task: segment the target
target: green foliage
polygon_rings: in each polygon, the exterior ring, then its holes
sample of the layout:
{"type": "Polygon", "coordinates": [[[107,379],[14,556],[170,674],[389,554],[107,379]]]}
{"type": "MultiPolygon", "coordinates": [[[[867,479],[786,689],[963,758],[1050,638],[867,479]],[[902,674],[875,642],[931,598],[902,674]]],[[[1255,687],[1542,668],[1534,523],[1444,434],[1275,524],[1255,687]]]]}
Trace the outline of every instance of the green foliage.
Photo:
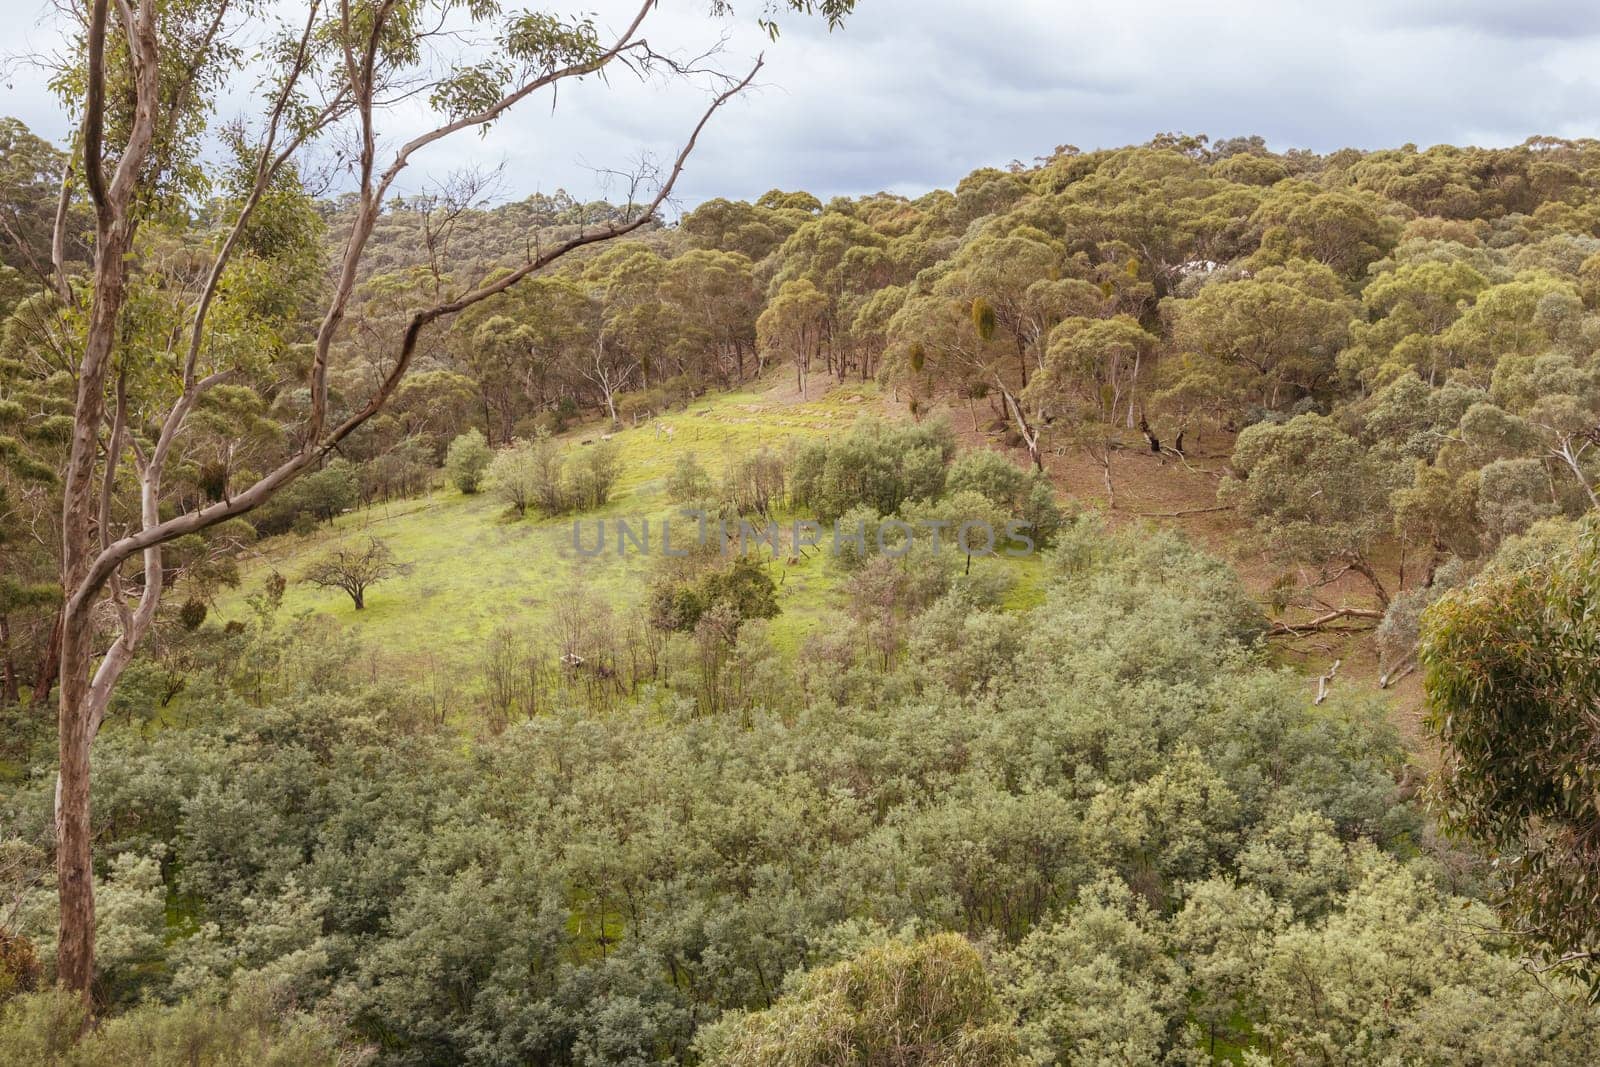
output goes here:
{"type": "Polygon", "coordinates": [[[8,576],[0,577],[0,614],[6,614],[55,604],[60,598],[59,587],[51,583],[23,584],[8,576]]]}
{"type": "Polygon", "coordinates": [[[1013,513],[1021,511],[1031,496],[1036,481],[1002,454],[991,449],[975,449],[964,452],[952,463],[945,480],[945,489],[951,493],[969,491],[977,493],[996,507],[1013,513]]]}
{"type": "Polygon", "coordinates": [[[446,472],[452,484],[464,494],[476,494],[482,486],[492,460],[492,454],[482,433],[474,428],[456,437],[451,443],[445,459],[446,472]]]}
{"type": "Polygon", "coordinates": [[[730,1019],[709,1030],[699,1044],[706,1064],[722,1067],[816,1067],[847,1062],[870,1067],[886,1067],[911,1062],[936,1067],[1003,1067],[1023,1064],[1016,1035],[993,992],[977,951],[958,935],[944,934],[913,943],[889,942],[855,958],[808,974],[768,1010],[730,1019]]]}
{"type": "Polygon", "coordinates": [[[203,623],[208,612],[208,608],[204,601],[196,597],[191,597],[184,602],[180,608],[179,619],[182,626],[186,629],[192,631],[198,629],[203,623]]]}
{"type": "MultiPolygon", "coordinates": [[[[205,626],[235,574],[216,554],[253,530],[171,544],[165,563],[184,600],[130,672],[96,752],[103,1026],[69,1051],[80,1009],[47,992],[55,932],[47,862],[52,759],[35,717],[6,717],[3,888],[19,904],[0,942],[0,1060],[22,1062],[646,1063],[961,1062],[1564,1063],[1596,1060],[1595,1020],[1560,973],[1539,982],[1519,968],[1519,942],[1595,970],[1592,755],[1594,533],[1573,550],[1569,520],[1596,506],[1600,276],[1593,145],[1545,138],[1512,148],[1273,154],[1257,139],[1163,134],[1143,146],[1085,153],[1066,145],[1034,167],[985,168],[927,196],[834,198],[774,189],[751,203],[722,200],[541,273],[430,332],[390,406],[256,516],[260,532],[301,531],[315,572],[361,607],[368,583],[394,579],[363,625],[367,650],[278,579],[224,626],[205,626]],[[1359,697],[1309,705],[1304,678],[1267,667],[1260,609],[1225,566],[1166,533],[1068,519],[1048,480],[985,448],[960,454],[940,406],[954,402],[1041,456],[1085,445],[1104,466],[1143,429],[1166,464],[1185,429],[1233,452],[1221,499],[1292,573],[1274,588],[1279,602],[1372,624],[1394,669],[1423,641],[1446,824],[1495,857],[1503,930],[1482,906],[1439,887],[1478,880],[1472,857],[1442,855],[1395,782],[1404,755],[1379,706],[1359,697]],[[537,519],[662,497],[721,515],[944,523],[1026,521],[1049,558],[957,568],[916,535],[898,560],[868,541],[837,562],[690,559],[651,578],[645,564],[562,558],[554,521],[505,522],[490,503],[449,495],[390,527],[436,562],[406,582],[383,541],[328,551],[317,523],[428,488],[439,462],[462,495],[486,489],[537,519]],[[803,400],[707,393],[759,377],[774,359],[793,369],[803,400]],[[842,422],[862,399],[912,420],[842,422]],[[663,447],[690,437],[710,467],[663,447]],[[460,648],[486,677],[460,681],[460,648]]],[[[219,286],[201,373],[231,373],[196,405],[159,507],[168,515],[225,499],[294,452],[327,251],[349,228],[356,201],[314,202],[290,167],[268,188],[219,286]]],[[[12,121],[0,122],[0,578],[8,675],[32,680],[59,596],[50,549],[81,314],[22,269],[46,258],[63,156],[12,121]]],[[[386,203],[340,338],[330,416],[346,417],[415,310],[628,211],[559,193],[479,210],[420,196],[386,203]]],[[[232,131],[216,175],[196,163],[203,119],[184,110],[161,129],[118,344],[141,450],[178,385],[172,330],[254,171],[232,131]]],[[[464,20],[497,20],[502,56],[459,66],[415,98],[454,118],[488,107],[519,76],[597,57],[592,23],[468,4],[464,20]]],[[[418,64],[422,9],[401,3],[375,61],[418,64]]],[[[162,32],[192,42],[212,13],[192,3],[162,9],[162,32]]],[[[114,525],[138,505],[128,478],[109,482],[114,525]]],[[[68,203],[70,272],[90,221],[68,203]]],[[[129,94],[114,92],[108,134],[125,135],[129,94]]],[[[851,4],[768,4],[841,18],[851,4]]]]}
{"type": "Polygon", "coordinates": [[[1053,1062],[1155,1063],[1178,1043],[1186,1013],[1183,967],[1167,952],[1158,915],[1118,881],[1109,880],[1084,888],[1071,912],[1031,933],[1004,962],[1004,998],[1017,1014],[1029,1047],[1053,1062]]]}
{"type": "Polygon", "coordinates": [[[265,533],[280,532],[295,523],[297,531],[303,526],[308,532],[319,522],[330,522],[359,503],[360,497],[358,472],[352,464],[342,459],[335,459],[320,469],[303,475],[275,497],[258,515],[258,527],[265,533]]]}
{"type": "Polygon", "coordinates": [[[1294,925],[1276,934],[1254,984],[1261,1001],[1260,1033],[1283,1062],[1312,1062],[1329,1057],[1376,1058],[1401,1052],[1427,1063],[1447,1064],[1482,1057],[1487,1061],[1510,1061],[1530,1056],[1551,1062],[1592,1057],[1597,1035],[1593,1017],[1580,1010],[1572,1012],[1544,994],[1513,960],[1496,956],[1470,933],[1473,924],[1489,921],[1486,908],[1445,897],[1425,878],[1395,865],[1358,856],[1354,865],[1355,883],[1339,911],[1319,926],[1294,925]],[[1495,1001],[1505,1005],[1502,1012],[1488,1007],[1495,1001]]]}
{"type": "Polygon", "coordinates": [[[31,992],[38,987],[42,974],[42,968],[33,945],[26,937],[7,932],[0,934],[0,1006],[16,995],[31,992]]]}
{"type": "Polygon", "coordinates": [[[693,452],[683,452],[678,458],[666,484],[667,498],[674,503],[686,503],[706,500],[713,490],[710,477],[693,452]]]}
{"type": "Polygon", "coordinates": [[[1533,458],[1496,459],[1478,471],[1477,516],[1487,536],[1497,542],[1508,536],[1524,532],[1538,521],[1558,515],[1562,509],[1550,498],[1548,477],[1544,464],[1533,458]]]}
{"type": "Polygon", "coordinates": [[[532,442],[519,441],[495,453],[486,471],[487,480],[497,494],[520,515],[524,515],[529,506],[537,501],[549,499],[549,486],[552,481],[559,487],[559,475],[553,479],[548,476],[547,465],[549,454],[554,450],[547,440],[540,439],[532,442]]]}
{"type": "Polygon", "coordinates": [[[1121,315],[1108,319],[1066,318],[1051,331],[1044,370],[1029,384],[1028,397],[1038,399],[1049,410],[1071,414],[1074,418],[1110,425],[1128,412],[1144,366],[1158,339],[1130,316],[1121,315]]]}
{"type": "Polygon", "coordinates": [[[749,619],[771,619],[780,613],[775,585],[765,565],[749,555],[739,555],[722,565],[709,568],[689,581],[668,576],[652,585],[650,615],[652,624],[664,631],[692,632],[707,613],[720,606],[729,608],[736,623],[749,619]]]}
{"type": "Polygon", "coordinates": [[[935,499],[944,489],[946,466],[955,454],[954,430],[942,419],[923,423],[889,423],[866,418],[855,425],[848,434],[836,441],[808,443],[796,455],[790,480],[793,502],[812,509],[818,521],[829,523],[856,506],[869,505],[882,514],[892,514],[906,501],[935,499]]]}
{"type": "MultiPolygon", "coordinates": [[[[1350,856],[1361,847],[1416,851],[1415,816],[1394,794],[1399,745],[1370,703],[1309,705],[1299,679],[1267,669],[1251,645],[1262,624],[1226,567],[1168,534],[1108,534],[1084,520],[1062,530],[1044,605],[1020,617],[995,611],[997,591],[941,570],[922,552],[862,567],[858,614],[794,674],[768,654],[760,618],[736,619],[739,596],[770,604],[764,565],[744,559],[705,584],[721,599],[693,627],[630,646],[664,661],[659,693],[597,715],[554,701],[483,739],[432,726],[415,690],[368,686],[365,655],[331,626],[267,611],[252,626],[215,634],[212,657],[190,678],[185,722],[147,734],[109,728],[97,753],[96,805],[117,862],[106,877],[104,987],[121,1001],[214,1002],[219,990],[264,980],[302,1010],[330,1011],[384,1062],[672,1060],[686,1055],[707,1021],[742,1010],[703,1045],[707,1055],[767,1055],[804,1034],[802,1019],[828,1018],[840,1042],[919,1041],[929,1026],[998,1042],[972,1063],[1023,1051],[1050,1059],[1090,1042],[1181,1056],[1199,1040],[1183,1029],[1189,957],[1161,946],[1200,882],[1229,876],[1275,903],[1244,911],[1193,982],[1226,1035],[1259,1034],[1271,974],[1262,945],[1292,908],[1302,934],[1349,907],[1350,856]],[[897,978],[933,998],[872,999],[897,978]],[[959,933],[993,946],[987,963],[959,933]]],[[[574,667],[545,663],[579,686],[626,687],[628,654],[596,654],[611,620],[569,595],[574,632],[553,629],[554,647],[578,650],[574,667]]],[[[1543,1027],[1568,1049],[1582,1031],[1541,1011],[1491,953],[1462,953],[1457,986],[1515,989],[1503,1031],[1543,1027]]],[[[7,823],[25,841],[49,830],[51,779],[39,774],[6,796],[7,823]]],[[[49,961],[54,928],[52,892],[26,888],[21,931],[49,961]]],[[[1333,970],[1324,997],[1344,1003],[1368,994],[1333,970]]],[[[1272,1044],[1311,1038],[1302,1022],[1272,1044]]]]}
{"type": "Polygon", "coordinates": [[[485,482],[520,516],[531,508],[546,518],[572,510],[593,510],[606,504],[621,473],[619,448],[614,441],[603,441],[566,455],[561,445],[546,433],[540,433],[532,441],[518,441],[494,453],[485,473],[485,482]]]}
{"type": "Polygon", "coordinates": [[[1493,569],[1471,584],[1440,599],[1424,616],[1420,655],[1426,671],[1430,728],[1449,749],[1440,783],[1442,810],[1447,826],[1498,854],[1504,906],[1511,924],[1550,958],[1570,957],[1592,985],[1599,981],[1593,962],[1597,908],[1590,884],[1597,868],[1583,832],[1596,816],[1589,710],[1595,698],[1595,628],[1589,616],[1600,577],[1600,538],[1590,523],[1575,548],[1524,570],[1493,569]]]}
{"type": "MultiPolygon", "coordinates": [[[[50,247],[64,153],[34,134],[18,119],[7,117],[0,120],[0,218],[5,219],[0,230],[0,266],[20,273],[50,261],[50,247]]],[[[73,260],[84,258],[84,251],[74,226],[69,247],[73,260]]],[[[0,298],[0,318],[10,314],[11,303],[0,298]]],[[[84,222],[80,215],[73,222],[84,222]]]]}
{"type": "Polygon", "coordinates": [[[1059,533],[1068,520],[1067,513],[1056,500],[1055,493],[1048,479],[1035,473],[1025,499],[1018,513],[1023,522],[1027,524],[1027,531],[1036,546],[1041,548],[1053,545],[1059,533]]]}
{"type": "Polygon", "coordinates": [[[284,1011],[268,987],[244,987],[224,1000],[196,998],[174,1005],[148,1004],[105,1021],[77,1040],[85,1020],[82,999],[61,989],[18,997],[0,1007],[0,1054],[7,1062],[74,1067],[115,1067],[132,1063],[157,1067],[231,1067],[242,1062],[272,1067],[330,1067],[347,1062],[352,1050],[343,1045],[335,1029],[324,1021],[284,1011]]]}
{"type": "Polygon", "coordinates": [[[1389,499],[1405,469],[1383,463],[1328,418],[1306,413],[1284,423],[1262,422],[1242,432],[1235,447],[1234,464],[1241,478],[1222,483],[1218,499],[1235,506],[1280,557],[1328,568],[1342,563],[1364,575],[1386,602],[1387,596],[1371,559],[1378,540],[1390,527],[1389,499]]]}
{"type": "Polygon", "coordinates": [[[1214,366],[1213,376],[1231,382],[1230,372],[1238,372],[1241,389],[1228,399],[1234,410],[1244,411],[1252,402],[1272,411],[1325,388],[1335,371],[1337,354],[1347,341],[1353,307],[1336,277],[1323,265],[1293,259],[1282,266],[1266,268],[1245,279],[1209,283],[1194,298],[1170,304],[1166,309],[1173,318],[1172,335],[1181,350],[1194,353],[1214,366]]]}
{"type": "Polygon", "coordinates": [[[764,448],[759,451],[729,460],[725,468],[719,495],[724,509],[734,515],[754,517],[763,520],[771,520],[779,509],[788,503],[788,489],[785,464],[782,457],[770,449],[764,448]]]}
{"type": "Polygon", "coordinates": [[[801,278],[785,282],[757,320],[757,343],[762,351],[779,360],[791,363],[795,369],[797,384],[803,395],[811,364],[820,357],[820,351],[827,327],[828,298],[810,280],[801,278]]]}
{"type": "Polygon", "coordinates": [[[619,447],[614,441],[601,441],[580,451],[572,460],[568,468],[569,491],[576,507],[583,510],[591,510],[604,506],[607,502],[620,474],[619,447]]]}
{"type": "MultiPolygon", "coordinates": [[[[996,327],[996,317],[993,305],[981,297],[973,301],[971,309],[971,315],[974,328],[980,339],[984,341],[992,340],[996,327]]],[[[918,364],[922,361],[914,357],[913,369],[921,370],[918,364]]]]}

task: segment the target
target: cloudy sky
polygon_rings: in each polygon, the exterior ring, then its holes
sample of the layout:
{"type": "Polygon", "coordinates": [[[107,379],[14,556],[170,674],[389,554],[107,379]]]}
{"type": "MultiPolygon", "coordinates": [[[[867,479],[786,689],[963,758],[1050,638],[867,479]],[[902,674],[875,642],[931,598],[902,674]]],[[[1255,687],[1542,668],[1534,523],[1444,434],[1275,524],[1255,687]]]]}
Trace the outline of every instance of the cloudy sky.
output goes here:
{"type": "MultiPolygon", "coordinates": [[[[754,27],[761,0],[734,0],[739,14],[727,22],[706,17],[707,0],[664,0],[645,27],[655,47],[690,54],[726,38],[717,63],[731,71],[764,49],[768,61],[758,87],[716,117],[678,188],[685,209],[712,195],[751,198],[772,187],[807,189],[823,197],[886,190],[912,194],[951,184],[976,167],[1032,158],[1066,142],[1087,148],[1137,143],[1168,129],[1223,137],[1258,132],[1275,148],[1451,143],[1514,144],[1535,133],[1575,137],[1600,137],[1600,5],[1548,0],[1464,0],[1445,13],[1434,0],[1288,0],[1205,3],[1144,0],[859,0],[859,10],[839,32],[791,15],[772,43],[754,27]]],[[[464,165],[503,166],[499,195],[512,198],[563,187],[582,197],[606,194],[605,170],[628,170],[642,154],[668,159],[706,101],[702,86],[622,75],[564,90],[553,112],[549,98],[530,101],[483,138],[457,139],[421,159],[408,180],[413,190],[464,165]]],[[[36,70],[11,62],[0,112],[16,114],[42,134],[60,138],[66,123],[36,70]]],[[[57,30],[41,17],[12,19],[10,55],[52,48],[57,30]]],[[[582,0],[602,27],[621,26],[637,0],[582,0]]],[[[221,101],[223,114],[248,109],[249,98],[238,92],[221,101]]],[[[396,116],[391,129],[398,139],[422,116],[396,116]]],[[[36,0],[0,0],[15,15],[36,0]]]]}

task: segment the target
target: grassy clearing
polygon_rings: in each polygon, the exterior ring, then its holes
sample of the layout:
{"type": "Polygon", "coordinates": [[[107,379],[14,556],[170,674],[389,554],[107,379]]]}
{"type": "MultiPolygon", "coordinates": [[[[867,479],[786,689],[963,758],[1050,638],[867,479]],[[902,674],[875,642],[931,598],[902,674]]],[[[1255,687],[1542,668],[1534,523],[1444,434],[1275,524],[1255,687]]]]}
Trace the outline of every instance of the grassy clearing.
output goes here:
{"type": "MultiPolygon", "coordinates": [[[[284,613],[318,612],[354,630],[386,670],[418,680],[436,666],[472,674],[482,640],[504,625],[540,632],[556,603],[581,591],[621,612],[631,610],[646,597],[654,559],[634,552],[584,557],[573,549],[573,519],[518,519],[492,495],[465,496],[446,487],[422,499],[378,506],[347,515],[308,538],[286,535],[262,541],[244,564],[242,588],[220,600],[216,614],[221,622],[249,615],[244,596],[257,590],[273,568],[291,581],[284,599],[284,613]],[[383,538],[412,571],[373,587],[360,613],[342,593],[319,590],[297,581],[307,562],[342,537],[368,535],[383,538]]],[[[681,455],[692,451],[709,471],[718,474],[730,459],[763,447],[780,449],[792,440],[845,433],[862,415],[882,413],[875,387],[852,384],[799,403],[772,393],[744,391],[703,399],[686,410],[613,435],[621,449],[622,473],[609,505],[582,517],[582,544],[594,545],[595,519],[607,519],[607,538],[615,547],[614,519],[650,521],[653,550],[658,550],[660,525],[672,509],[665,495],[665,481],[681,455]]],[[[769,563],[783,613],[772,624],[772,639],[784,655],[797,656],[809,635],[840,607],[839,576],[820,553],[790,564],[783,557],[769,563]]],[[[977,560],[975,568],[1004,568],[1016,578],[1007,606],[1025,608],[1042,600],[1042,569],[1036,560],[977,560]]],[[[577,449],[603,432],[590,425],[567,436],[577,449]]]]}

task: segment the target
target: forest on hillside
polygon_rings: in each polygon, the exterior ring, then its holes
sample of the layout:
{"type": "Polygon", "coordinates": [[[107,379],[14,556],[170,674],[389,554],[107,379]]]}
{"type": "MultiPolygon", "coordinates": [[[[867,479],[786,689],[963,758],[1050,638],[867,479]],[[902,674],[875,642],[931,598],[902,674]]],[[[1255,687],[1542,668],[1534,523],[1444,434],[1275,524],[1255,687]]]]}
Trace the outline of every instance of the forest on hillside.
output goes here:
{"type": "MultiPolygon", "coordinates": [[[[1599,382],[1587,359],[1600,341],[1599,146],[1537,138],[1515,149],[1271,154],[1257,139],[1159,138],[1145,146],[1092,153],[1062,147],[1032,166],[980,171],[915,200],[885,195],[831,201],[773,190],[751,202],[714,201],[583,254],[424,333],[413,368],[386,409],[340,447],[348,473],[323,501],[309,478],[250,521],[255,534],[286,530],[297,517],[418,492],[457,435],[476,428],[491,449],[598,418],[633,426],[781,367],[804,393],[838,381],[876,379],[914,419],[939,409],[1041,468],[1052,453],[1085,452],[1104,473],[1095,485],[1064,485],[1116,507],[1116,453],[1133,448],[1182,457],[1223,450],[1233,473],[1218,493],[1284,564],[1274,607],[1299,623],[1379,626],[1390,671],[1410,664],[1421,608],[1480,569],[1509,537],[1593,507],[1599,382]],[[1364,586],[1334,604],[1322,591],[1348,573],[1364,586]]],[[[166,490],[179,508],[224,498],[282,460],[308,397],[294,386],[307,358],[325,253],[347,230],[351,204],[283,195],[261,248],[246,248],[224,300],[248,327],[253,376],[208,394],[166,490]]],[[[355,408],[382,373],[411,309],[468,276],[517,262],[527,244],[616,218],[623,209],[559,195],[485,208],[470,188],[388,204],[375,229],[329,393],[336,413],[355,408]]],[[[7,383],[12,526],[51,504],[27,477],[57,470],[64,443],[51,433],[71,379],[51,323],[56,295],[29,289],[29,266],[46,262],[60,154],[12,122],[8,128],[7,383]]],[[[5,664],[5,695],[13,701],[49,658],[49,597],[29,609],[27,585],[50,580],[51,545],[11,537],[5,664]]],[[[143,228],[162,267],[142,310],[145,347],[160,350],[174,310],[199,282],[193,260],[218,237],[201,212],[143,228]]]]}
{"type": "MultiPolygon", "coordinates": [[[[706,72],[654,51],[636,21],[612,42],[593,23],[466,4],[460,17],[499,28],[502,60],[431,68],[425,2],[317,4],[247,61],[222,27],[229,5],[95,2],[55,84],[75,124],[64,146],[0,118],[0,1062],[26,1064],[701,1064],[734,1067],[1080,1064],[1574,1064],[1600,1061],[1600,859],[1594,710],[1600,689],[1600,141],[1537,137],[1515,146],[1273,151],[1263,138],[1166,134],[1120,149],[1057,148],[916,197],[771,191],[677,208],[671,192],[702,130],[758,73],[716,75],[680,155],[607,203],[559,193],[503,202],[470,170],[404,197],[395,183],[415,150],[498,122],[527,95],[622,64],[690,83],[706,72]],[[692,551],[588,561],[578,533],[646,516],[692,551]],[[225,74],[264,67],[259,120],[226,123],[210,110],[225,74]],[[379,121],[422,99],[441,125],[394,148],[379,121]],[[1402,732],[1393,682],[1421,678],[1424,735],[1402,732]],[[1130,485],[1172,484],[1185,507],[1157,515],[1130,508],[1130,485]],[[1025,529],[1025,559],[939,532],[1025,529]],[[879,532],[830,551],[798,536],[803,522],[879,532]],[[703,533],[706,518],[778,531],[768,546],[703,533]],[[1225,535],[1198,545],[1169,520],[1203,512],[1225,535]],[[301,150],[342,133],[334,180],[301,150]],[[1374,676],[1331,682],[1352,648],[1376,659],[1374,676]],[[1286,647],[1334,661],[1319,680],[1286,647]]],[[[816,17],[838,26],[854,4],[782,0],[762,20],[816,17]]]]}

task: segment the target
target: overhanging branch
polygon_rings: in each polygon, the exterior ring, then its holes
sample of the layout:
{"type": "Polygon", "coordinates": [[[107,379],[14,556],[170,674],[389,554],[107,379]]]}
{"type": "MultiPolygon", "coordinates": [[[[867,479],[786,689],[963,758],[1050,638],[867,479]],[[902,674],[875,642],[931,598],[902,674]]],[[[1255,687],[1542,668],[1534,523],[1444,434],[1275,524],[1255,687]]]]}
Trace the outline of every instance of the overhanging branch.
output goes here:
{"type": "Polygon", "coordinates": [[[407,372],[422,329],[511,288],[520,281],[578,248],[620,237],[634,231],[653,219],[672,191],[708,122],[728,101],[751,84],[764,63],[759,57],[745,77],[716,96],[693,128],[654,198],[631,218],[580,233],[503,276],[454,299],[414,313],[404,333],[396,364],[366,404],[325,435],[310,436],[299,452],[240,493],[224,501],[162,521],[147,521],[141,529],[110,544],[94,559],[84,580],[71,592],[66,607],[68,614],[85,610],[110,577],[128,558],[177,538],[212,527],[255,509],[313,464],[324,457],[383,407],[407,372]]]}

